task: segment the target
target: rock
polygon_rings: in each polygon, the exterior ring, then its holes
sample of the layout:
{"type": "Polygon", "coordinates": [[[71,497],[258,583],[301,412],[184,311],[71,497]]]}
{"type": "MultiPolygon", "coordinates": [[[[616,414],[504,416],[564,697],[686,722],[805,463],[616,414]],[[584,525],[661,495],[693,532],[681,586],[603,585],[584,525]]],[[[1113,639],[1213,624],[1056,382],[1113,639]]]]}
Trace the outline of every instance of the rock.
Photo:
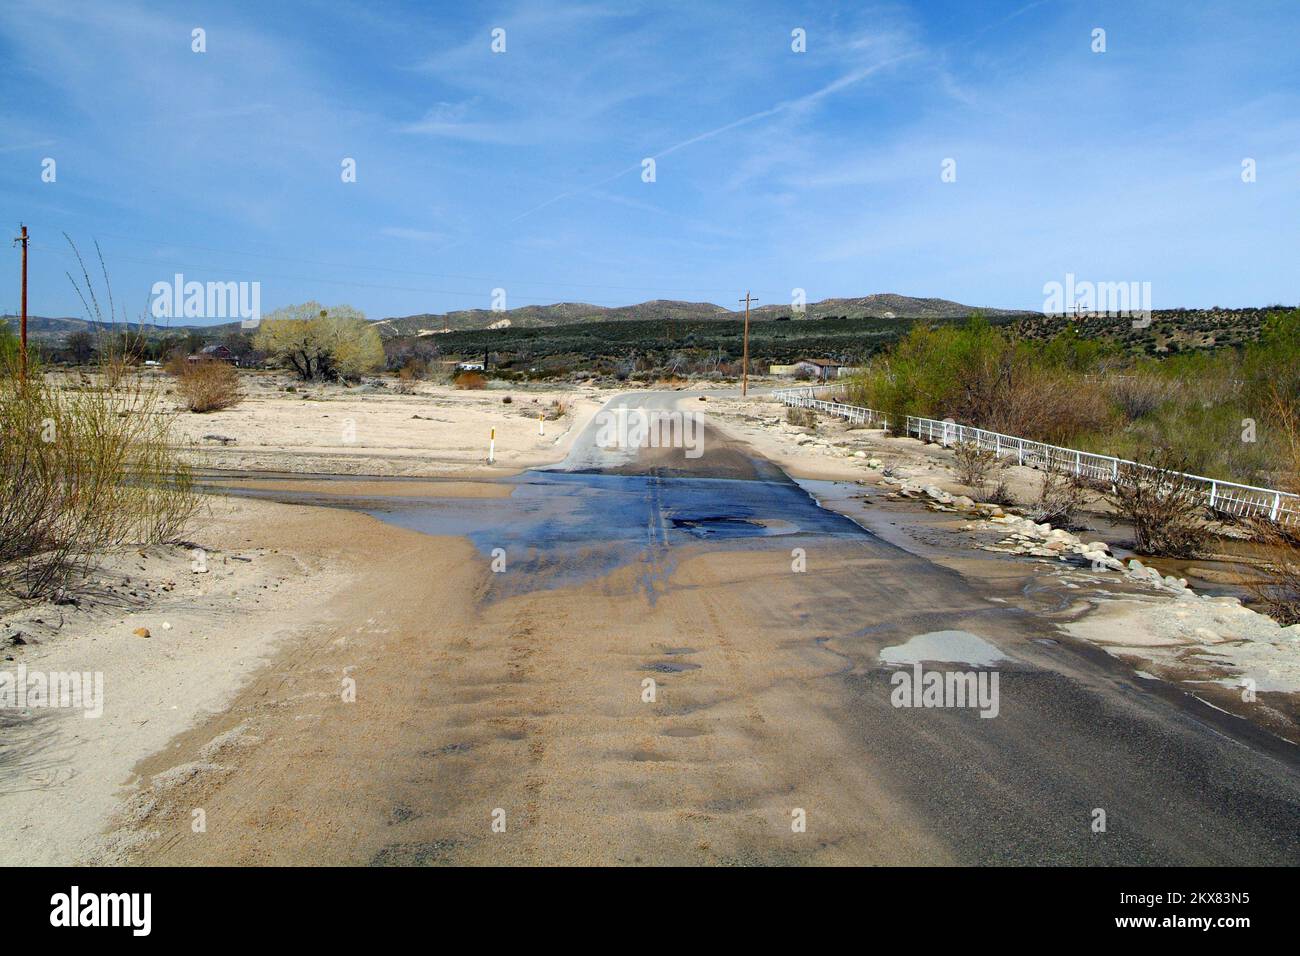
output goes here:
{"type": "Polygon", "coordinates": [[[880,459],[876,458],[870,458],[867,462],[868,467],[872,468],[877,469],[882,467],[882,463],[880,459]]]}
{"type": "Polygon", "coordinates": [[[215,434],[209,434],[202,436],[202,440],[218,442],[224,446],[235,442],[236,439],[232,437],[215,434]]]}
{"type": "Polygon", "coordinates": [[[853,457],[858,458],[866,458],[866,453],[860,450],[853,452],[853,457]]]}
{"type": "Polygon", "coordinates": [[[137,636],[144,638],[151,638],[151,633],[147,628],[141,627],[134,630],[133,633],[137,636]]]}
{"type": "Polygon", "coordinates": [[[1110,550],[1109,546],[1103,542],[1089,542],[1086,546],[1089,551],[1096,551],[1109,552],[1110,550]]]}
{"type": "Polygon", "coordinates": [[[928,497],[946,504],[952,502],[952,496],[937,487],[933,485],[927,485],[923,490],[928,497]]]}
{"type": "Polygon", "coordinates": [[[975,509],[975,502],[970,497],[962,495],[963,496],[957,496],[952,499],[952,504],[956,507],[968,510],[975,509]]]}
{"type": "Polygon", "coordinates": [[[164,630],[168,630],[172,629],[172,625],[168,622],[163,622],[162,627],[164,630]]]}

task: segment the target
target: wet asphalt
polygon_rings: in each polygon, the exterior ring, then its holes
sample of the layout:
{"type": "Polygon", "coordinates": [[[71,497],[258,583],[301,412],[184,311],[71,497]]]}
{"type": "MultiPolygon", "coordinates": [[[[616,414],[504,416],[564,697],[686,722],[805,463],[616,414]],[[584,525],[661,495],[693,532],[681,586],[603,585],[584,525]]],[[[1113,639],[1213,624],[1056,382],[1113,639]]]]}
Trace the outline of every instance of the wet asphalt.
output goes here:
{"type": "MultiPolygon", "coordinates": [[[[855,787],[889,794],[915,826],[932,835],[957,863],[1053,865],[1293,865],[1300,862],[1300,763],[1293,745],[1133,671],[1131,667],[1088,645],[1063,636],[1049,621],[989,600],[987,587],[882,540],[845,517],[825,509],[779,468],[703,421],[699,455],[684,455],[682,447],[600,447],[597,419],[577,437],[564,463],[504,480],[516,486],[508,499],[388,499],[349,503],[394,524],[430,534],[467,536],[487,559],[499,548],[517,572],[492,578],[484,601],[598,580],[629,564],[646,568],[638,584],[650,602],[673,600],[675,555],[703,550],[805,552],[810,567],[800,580],[800,601],[778,612],[792,639],[838,654],[843,666],[809,689],[809,699],[842,731],[836,772],[850,804],[855,787]],[[1006,657],[993,666],[955,660],[922,662],[924,672],[973,674],[997,672],[999,700],[995,718],[967,706],[896,706],[896,674],[909,668],[882,663],[881,652],[923,634],[946,631],[975,635],[1006,657]]],[[[643,393],[617,398],[607,407],[705,414],[708,405],[689,393],[643,393]]],[[[798,857],[768,859],[757,849],[751,862],[797,862],[798,857]]],[[[864,800],[863,817],[876,811],[864,800]]]]}

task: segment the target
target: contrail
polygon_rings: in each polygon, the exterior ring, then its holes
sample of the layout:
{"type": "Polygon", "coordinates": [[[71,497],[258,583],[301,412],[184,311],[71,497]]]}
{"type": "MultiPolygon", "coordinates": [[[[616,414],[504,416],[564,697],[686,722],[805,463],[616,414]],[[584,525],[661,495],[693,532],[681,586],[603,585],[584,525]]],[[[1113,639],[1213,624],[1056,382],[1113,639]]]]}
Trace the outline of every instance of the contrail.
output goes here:
{"type": "MultiPolygon", "coordinates": [[[[649,158],[657,159],[692,145],[753,122],[793,109],[805,106],[854,84],[888,66],[917,55],[909,52],[866,68],[852,72],[805,96],[779,103],[772,107],[749,115],[667,147],[649,158]]],[[[613,181],[631,172],[641,169],[641,163],[637,162],[597,182],[563,192],[522,213],[511,219],[511,223],[517,222],[561,200],[588,192],[613,181]]]]}

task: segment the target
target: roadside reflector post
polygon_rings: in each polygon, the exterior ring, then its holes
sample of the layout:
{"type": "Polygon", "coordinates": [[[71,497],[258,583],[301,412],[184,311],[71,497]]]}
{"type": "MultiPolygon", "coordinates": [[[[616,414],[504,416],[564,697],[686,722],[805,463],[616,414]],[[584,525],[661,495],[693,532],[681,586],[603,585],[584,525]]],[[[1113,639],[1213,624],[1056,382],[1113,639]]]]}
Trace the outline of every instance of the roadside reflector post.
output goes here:
{"type": "Polygon", "coordinates": [[[544,414],[539,412],[539,436],[544,436],[544,414]]]}
{"type": "Polygon", "coordinates": [[[490,429],[490,439],[488,461],[489,464],[494,463],[495,449],[495,428],[490,429]]]}

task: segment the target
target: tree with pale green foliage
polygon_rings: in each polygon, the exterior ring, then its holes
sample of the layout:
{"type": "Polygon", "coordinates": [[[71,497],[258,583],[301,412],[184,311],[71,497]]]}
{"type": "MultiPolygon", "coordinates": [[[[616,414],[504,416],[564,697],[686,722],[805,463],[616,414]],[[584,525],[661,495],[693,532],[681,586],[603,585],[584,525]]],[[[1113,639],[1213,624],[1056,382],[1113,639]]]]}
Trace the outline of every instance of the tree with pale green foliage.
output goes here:
{"type": "Polygon", "coordinates": [[[346,305],[327,308],[315,301],[278,309],[262,320],[254,340],[254,349],[266,353],[268,361],[293,370],[303,381],[322,379],[357,380],[362,374],[382,368],[384,361],[384,353],[379,334],[360,311],[346,305]]]}

